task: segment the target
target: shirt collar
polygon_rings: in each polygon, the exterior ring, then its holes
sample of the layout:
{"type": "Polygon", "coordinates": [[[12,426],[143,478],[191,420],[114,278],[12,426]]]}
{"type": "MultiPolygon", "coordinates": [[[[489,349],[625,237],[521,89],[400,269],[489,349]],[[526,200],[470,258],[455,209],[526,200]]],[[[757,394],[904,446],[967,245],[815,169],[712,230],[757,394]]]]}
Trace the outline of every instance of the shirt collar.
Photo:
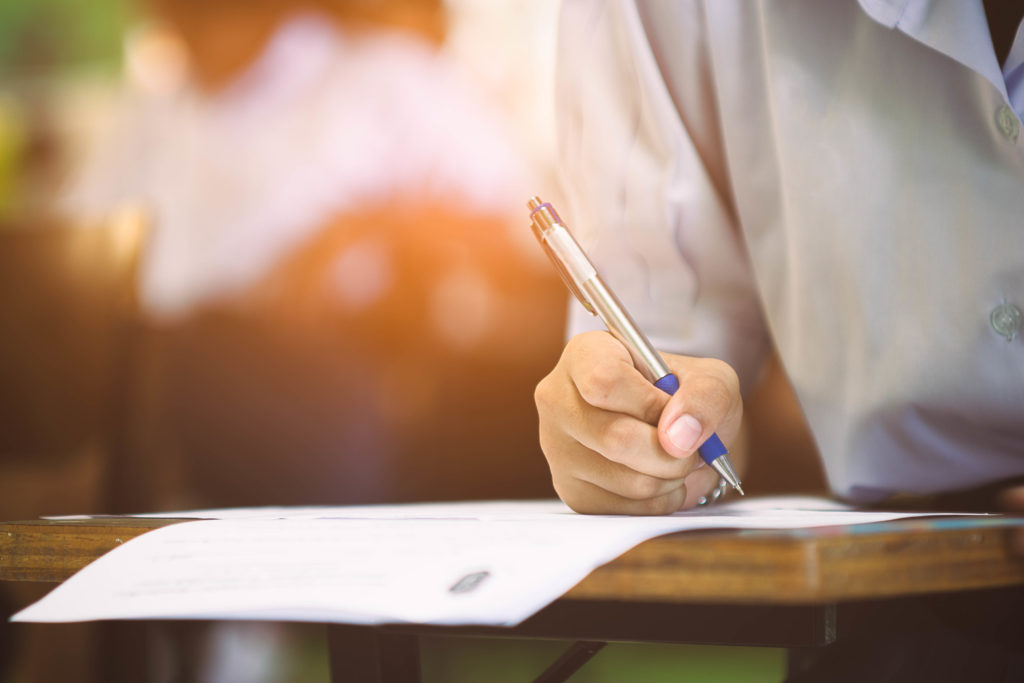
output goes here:
{"type": "Polygon", "coordinates": [[[983,6],[981,0],[858,0],[863,11],[875,21],[891,29],[897,29],[917,41],[953,59],[985,77],[1009,101],[1003,72],[996,58],[983,6]]]}
{"type": "Polygon", "coordinates": [[[1017,112],[1024,112],[1024,22],[1022,22],[1017,31],[1014,42],[1003,68],[1004,78],[1006,85],[1011,97],[1011,104],[1017,112]]]}

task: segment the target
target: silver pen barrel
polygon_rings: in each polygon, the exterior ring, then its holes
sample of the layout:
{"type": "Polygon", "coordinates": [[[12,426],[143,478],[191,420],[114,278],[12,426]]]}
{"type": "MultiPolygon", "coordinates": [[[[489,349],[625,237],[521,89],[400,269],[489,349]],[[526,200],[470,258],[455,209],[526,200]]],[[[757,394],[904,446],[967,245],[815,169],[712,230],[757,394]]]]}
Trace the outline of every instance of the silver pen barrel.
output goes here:
{"type": "Polygon", "coordinates": [[[550,204],[545,203],[533,196],[528,203],[531,213],[532,226],[538,239],[548,252],[567,285],[589,312],[600,317],[610,331],[628,350],[635,366],[652,383],[669,374],[670,370],[614,294],[603,281],[581,247],[550,204]]]}
{"type": "Polygon", "coordinates": [[[661,357],[635,323],[614,294],[605,284],[598,274],[581,284],[581,289],[587,294],[591,304],[610,331],[628,350],[636,368],[653,384],[671,372],[661,357]]]}

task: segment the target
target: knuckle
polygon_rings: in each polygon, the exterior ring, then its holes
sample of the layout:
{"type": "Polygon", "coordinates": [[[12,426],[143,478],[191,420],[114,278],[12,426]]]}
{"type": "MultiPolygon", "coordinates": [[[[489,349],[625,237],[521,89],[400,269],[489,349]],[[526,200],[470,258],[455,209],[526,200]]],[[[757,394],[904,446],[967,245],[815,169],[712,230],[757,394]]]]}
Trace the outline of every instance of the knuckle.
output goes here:
{"type": "Polygon", "coordinates": [[[577,334],[570,338],[566,345],[566,353],[575,353],[594,345],[604,338],[605,333],[603,331],[591,330],[577,334]]]}
{"type": "Polygon", "coordinates": [[[630,476],[626,484],[625,497],[638,501],[648,501],[660,497],[662,493],[663,481],[647,475],[638,474],[630,476]]]}
{"type": "Polygon", "coordinates": [[[730,364],[720,359],[714,358],[706,358],[704,360],[708,368],[709,372],[720,376],[724,378],[729,378],[736,379],[737,377],[736,372],[730,364]]]}
{"type": "Polygon", "coordinates": [[[699,380],[699,390],[705,402],[716,410],[724,413],[729,411],[739,399],[739,385],[734,373],[731,377],[717,373],[708,373],[699,380]]]}
{"type": "Polygon", "coordinates": [[[552,387],[551,375],[549,374],[539,381],[534,390],[534,402],[540,412],[544,412],[552,405],[553,401],[552,396],[553,392],[552,387]]]}
{"type": "Polygon", "coordinates": [[[709,389],[709,395],[716,405],[727,407],[733,402],[733,391],[730,385],[720,378],[716,377],[710,382],[709,389]]]}
{"type": "Polygon", "coordinates": [[[604,405],[621,379],[619,365],[613,362],[602,360],[596,362],[576,380],[577,389],[584,400],[591,405],[604,405]]]}
{"type": "Polygon", "coordinates": [[[563,357],[571,355],[578,352],[581,347],[585,346],[587,338],[587,333],[582,333],[570,337],[563,350],[563,357]]]}
{"type": "Polygon", "coordinates": [[[708,364],[707,369],[708,375],[717,379],[725,389],[728,395],[730,396],[739,394],[740,384],[738,375],[733,367],[724,361],[717,359],[712,358],[706,359],[708,364]]]}
{"type": "Polygon", "coordinates": [[[621,460],[618,455],[627,451],[632,448],[634,439],[631,427],[626,419],[619,419],[611,421],[604,426],[598,438],[603,452],[616,461],[621,460]]]}
{"type": "Polygon", "coordinates": [[[561,357],[559,362],[565,364],[571,364],[587,357],[599,339],[597,332],[591,331],[573,335],[567,342],[562,352],[561,357]]]}

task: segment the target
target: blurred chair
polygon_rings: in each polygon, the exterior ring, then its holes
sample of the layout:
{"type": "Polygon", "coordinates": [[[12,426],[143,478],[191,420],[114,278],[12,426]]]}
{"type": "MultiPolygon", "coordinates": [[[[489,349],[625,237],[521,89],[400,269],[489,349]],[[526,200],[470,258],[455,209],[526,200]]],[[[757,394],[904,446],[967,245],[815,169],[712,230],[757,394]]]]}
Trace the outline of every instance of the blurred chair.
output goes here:
{"type": "Polygon", "coordinates": [[[51,224],[0,229],[0,385],[0,464],[4,475],[0,481],[0,510],[8,517],[18,512],[31,515],[104,511],[106,491],[103,483],[106,459],[117,444],[127,402],[131,352],[131,329],[134,322],[135,275],[144,222],[139,212],[126,209],[99,226],[51,224]]]}
{"type": "MultiPolygon", "coordinates": [[[[34,518],[43,515],[108,512],[115,503],[112,472],[117,469],[131,382],[136,263],[145,225],[139,212],[125,209],[99,225],[85,226],[52,223],[0,226],[0,510],[4,519],[34,518]]],[[[5,584],[0,621],[8,631],[0,634],[0,663],[23,680],[83,680],[84,673],[92,670],[96,629],[87,626],[6,626],[11,611],[42,595],[43,586],[5,584]]]]}

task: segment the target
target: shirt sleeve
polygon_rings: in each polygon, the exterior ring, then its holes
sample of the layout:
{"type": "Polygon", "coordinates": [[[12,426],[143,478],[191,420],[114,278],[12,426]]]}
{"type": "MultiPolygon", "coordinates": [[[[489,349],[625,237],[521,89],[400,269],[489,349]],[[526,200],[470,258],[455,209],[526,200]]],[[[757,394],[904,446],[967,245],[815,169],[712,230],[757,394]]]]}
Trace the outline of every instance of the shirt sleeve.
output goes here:
{"type": "MultiPolygon", "coordinates": [[[[703,14],[698,4],[679,2],[641,3],[608,1],[568,0],[563,7],[559,32],[556,100],[559,142],[568,206],[563,212],[571,228],[610,285],[657,348],[668,352],[723,359],[737,370],[745,393],[752,387],[767,347],[767,334],[752,273],[732,205],[703,29],[703,14]]],[[[577,305],[570,314],[570,334],[601,327],[577,305]]]]}

